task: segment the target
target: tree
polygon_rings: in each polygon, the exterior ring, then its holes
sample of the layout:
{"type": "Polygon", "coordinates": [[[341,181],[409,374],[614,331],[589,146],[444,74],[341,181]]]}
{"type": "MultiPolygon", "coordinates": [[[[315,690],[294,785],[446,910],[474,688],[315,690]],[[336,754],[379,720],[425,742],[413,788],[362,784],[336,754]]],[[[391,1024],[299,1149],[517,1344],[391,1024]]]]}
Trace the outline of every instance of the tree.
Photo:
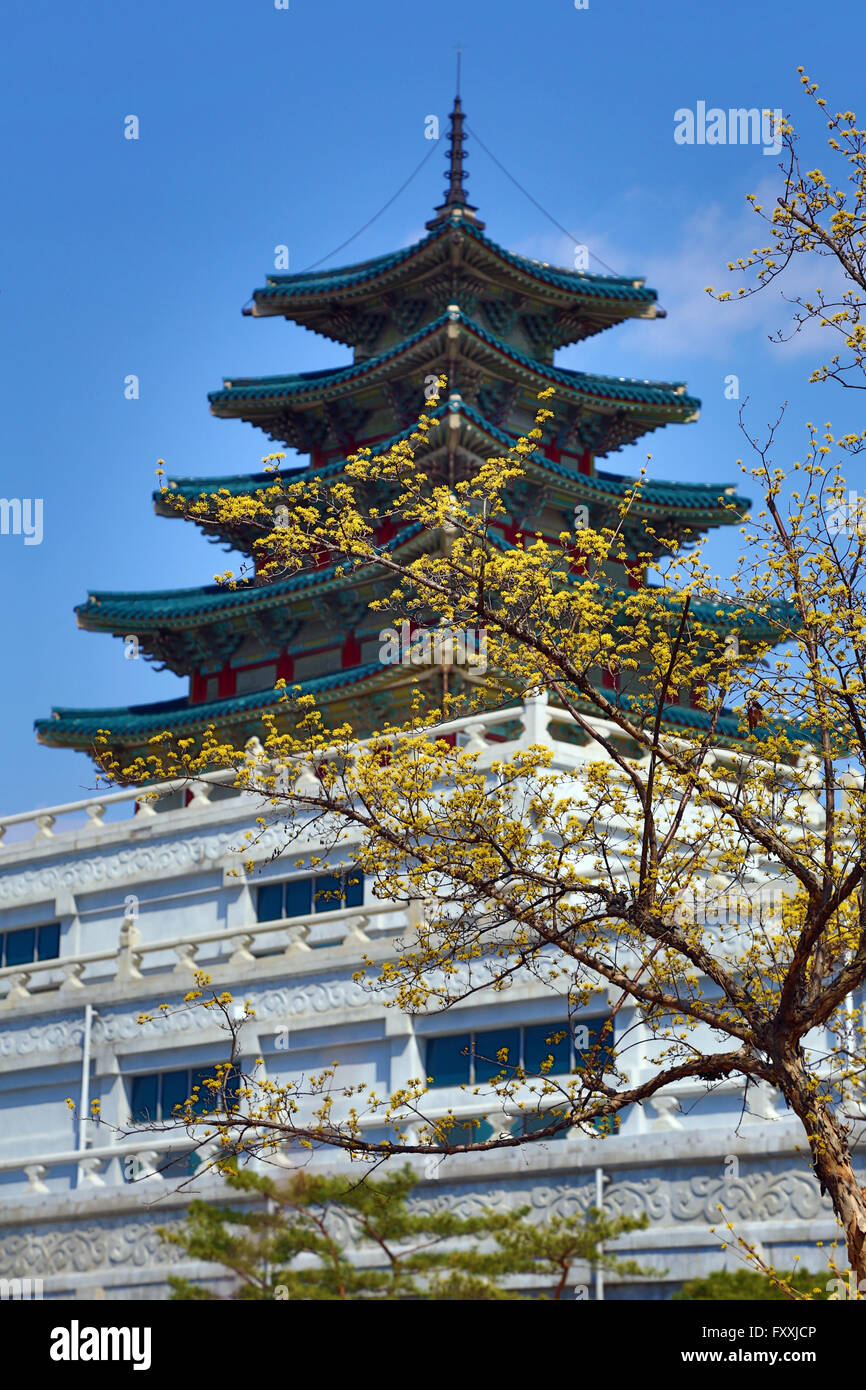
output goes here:
{"type": "MultiPolygon", "coordinates": [[[[523,1106],[541,1140],[572,1126],[590,1133],[686,1079],[764,1085],[777,1093],[803,1126],[820,1190],[830,1194],[857,1278],[866,1275],[866,1197],[853,1167],[849,1134],[861,1112],[865,1054],[858,993],[866,981],[866,665],[863,539],[858,528],[830,524],[846,494],[840,454],[860,443],[808,426],[805,458],[786,468],[774,461],[772,429],[747,471],[763,498],[756,516],[742,516],[743,558],[728,581],[715,580],[699,546],[648,536],[638,561],[657,567],[661,583],[625,588],[626,524],[645,469],[614,525],[497,545],[495,531],[552,414],[544,391],[533,430],[512,449],[464,476],[430,478],[423,458],[431,420],[423,415],[411,437],[376,455],[360,450],[337,480],[283,478],[273,456],[274,485],[247,496],[217,495],[183,504],[203,524],[232,519],[258,531],[256,583],[313,568],[329,555],[349,577],[372,565],[391,587],[381,606],[441,631],[486,631],[488,671],[467,696],[426,705],[419,691],[412,718],[361,741],[350,727],[328,728],[312,698],[286,689],[280,713],[264,721],[261,751],[221,744],[213,733],[198,746],[163,735],[151,753],[123,769],[104,740],[106,772],[128,780],[202,776],[214,768],[235,767],[238,785],[262,796],[257,830],[284,824],[286,846],[300,829],[314,827],[324,855],[336,856],[353,836],[352,856],[382,899],[424,902],[420,924],[366,980],[385,1005],[420,1013],[533,974],[575,1015],[602,983],[615,997],[611,1022],[628,1000],[652,1037],[653,1074],[633,1082],[613,1031],[586,1050],[576,1074],[556,1080],[549,1059],[530,1077],[502,1050],[498,1075],[480,1092],[486,1112],[523,1106]],[[556,704],[592,752],[579,766],[559,770],[545,744],[506,745],[501,758],[448,741],[447,720],[541,693],[556,704]],[[380,539],[382,518],[426,532],[430,546],[412,560],[380,539]],[[680,692],[692,692],[701,727],[672,726],[666,713],[680,692]],[[737,930],[722,931],[714,922],[719,901],[740,903],[737,930]],[[620,690],[603,688],[601,671],[616,670],[620,690]]],[[[392,1097],[341,1085],[334,1068],[280,1085],[252,1071],[217,1123],[180,1115],[194,1130],[208,1123],[230,1152],[267,1154],[286,1142],[332,1145],[359,1156],[487,1150],[530,1142],[527,1135],[462,1136],[454,1119],[425,1116],[423,1076],[392,1097]],[[360,1121],[372,1113],[395,1137],[368,1140],[360,1121]]],[[[827,228],[808,236],[774,214],[794,254],[832,245],[844,269],[848,246],[861,249],[860,224],[834,205],[827,228]]],[[[239,1022],[203,976],[185,1004],[223,1011],[236,1064],[239,1022]]],[[[848,156],[859,179],[864,155],[858,142],[848,156]]]]}
{"type": "MultiPolygon", "coordinates": [[[[763,1274],[754,1270],[740,1269],[735,1271],[717,1271],[708,1276],[685,1281],[680,1290],[672,1295],[673,1301],[787,1301],[791,1296],[763,1274]]],[[[809,1301],[827,1301],[827,1275],[823,1276],[824,1284],[819,1283],[820,1277],[805,1270],[781,1273],[776,1277],[809,1301]]]]}
{"type": "MultiPolygon", "coordinates": [[[[224,1266],[238,1280],[231,1299],[247,1301],[280,1299],[333,1300],[376,1299],[491,1300],[522,1297],[502,1284],[504,1278],[520,1274],[550,1276],[550,1299],[568,1297],[572,1267],[577,1261],[620,1274],[654,1273],[602,1251],[601,1244],[647,1225],[647,1218],[606,1218],[592,1208],[587,1214],[555,1219],[541,1226],[527,1222],[528,1206],[502,1215],[489,1211],[475,1217],[459,1218],[448,1210],[415,1211],[406,1203],[418,1181],[408,1165],[376,1181],[314,1175],[299,1170],[283,1183],[247,1169],[228,1174],[229,1187],[260,1200],[256,1205],[225,1209],[202,1200],[192,1201],[181,1229],[159,1230],[164,1239],[194,1258],[224,1266]]],[[[221,1296],[187,1279],[171,1276],[172,1298],[183,1300],[215,1299],[221,1296]]]]}
{"type": "MultiPolygon", "coordinates": [[[[813,370],[811,382],[832,380],[849,389],[866,388],[866,326],[862,320],[866,287],[866,131],[857,128],[855,112],[847,111],[826,115],[826,99],[817,95],[819,89],[800,66],[800,81],[807,96],[827,119],[828,145],[843,172],[829,179],[819,167],[804,171],[799,149],[800,139],[789,117],[776,127],[782,144],[783,189],[769,214],[752,193],[746,196],[758,216],[767,224],[770,243],[728,264],[729,271],[748,271],[753,284],[739,287],[736,299],[746,299],[780,281],[793,262],[803,257],[821,258],[837,288],[828,292],[818,285],[812,298],[794,295],[791,337],[810,324],[829,329],[833,337],[842,339],[843,348],[813,370]],[[842,187],[843,175],[850,188],[842,187]]],[[[866,441],[866,431],[845,439],[848,450],[861,449],[866,441]]],[[[731,300],[733,292],[725,291],[715,296],[722,301],[731,300]]],[[[786,340],[780,329],[775,341],[786,340]]]]}

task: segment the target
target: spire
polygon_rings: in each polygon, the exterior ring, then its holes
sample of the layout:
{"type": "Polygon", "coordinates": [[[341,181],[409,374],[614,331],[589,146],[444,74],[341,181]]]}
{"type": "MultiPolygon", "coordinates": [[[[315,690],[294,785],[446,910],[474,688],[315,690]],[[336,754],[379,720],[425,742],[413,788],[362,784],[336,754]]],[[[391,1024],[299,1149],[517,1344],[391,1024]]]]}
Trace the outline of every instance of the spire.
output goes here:
{"type": "Polygon", "coordinates": [[[448,219],[457,208],[480,229],[485,225],[475,214],[475,207],[469,203],[464,184],[464,163],[465,159],[463,125],[465,119],[459,94],[459,59],[458,55],[458,89],[449,119],[448,182],[443,203],[435,209],[436,216],[425,224],[428,229],[433,229],[448,219]]]}

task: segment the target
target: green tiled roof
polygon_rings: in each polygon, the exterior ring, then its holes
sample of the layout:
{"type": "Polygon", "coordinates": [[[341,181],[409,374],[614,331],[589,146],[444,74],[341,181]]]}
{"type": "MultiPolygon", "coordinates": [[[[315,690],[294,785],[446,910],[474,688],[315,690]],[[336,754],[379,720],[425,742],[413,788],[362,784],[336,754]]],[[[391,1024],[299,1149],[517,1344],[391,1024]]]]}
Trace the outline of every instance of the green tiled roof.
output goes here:
{"type": "Polygon", "coordinates": [[[256,301],[279,298],[288,299],[337,293],[374,280],[386,274],[451,233],[456,226],[496,256],[533,279],[584,297],[647,303],[656,301],[656,292],[642,284],[642,278],[594,274],[551,265],[510,252],[487,237],[467,219],[452,217],[425,237],[409,246],[356,264],[317,272],[267,276],[267,286],[254,290],[253,297],[256,301]]]}
{"type": "MultiPolygon", "coordinates": [[[[634,408],[647,405],[673,409],[680,415],[693,414],[699,409],[700,401],[685,394],[685,383],[667,383],[636,379],[603,376],[555,367],[530,356],[484,329],[472,319],[461,315],[460,320],[463,330],[489,345],[492,349],[533,373],[549,384],[560,384],[585,397],[626,404],[634,408]]],[[[324,388],[351,381],[361,382],[379,368],[446,327],[452,317],[446,312],[388,350],[345,367],[273,377],[247,378],[232,378],[232,385],[210,393],[208,398],[212,405],[247,401],[280,399],[307,395],[314,397],[324,388]]]]}
{"type": "MultiPolygon", "coordinates": [[[[75,611],[83,620],[81,626],[118,633],[137,626],[140,632],[158,627],[194,627],[240,611],[280,605],[284,598],[323,588],[329,584],[344,585],[345,579],[336,577],[336,565],[267,585],[230,590],[213,585],[185,589],[156,591],[105,591],[91,594],[87,603],[78,606],[75,611]]],[[[690,610],[695,619],[710,627],[719,622],[719,616],[736,611],[735,605],[726,606],[712,602],[694,601],[690,610]]],[[[775,622],[755,614],[742,614],[737,619],[737,629],[758,639],[776,632],[775,622]]],[[[423,530],[418,524],[405,529],[389,542],[389,549],[395,549],[423,530]]],[[[794,611],[785,603],[776,607],[779,622],[794,620],[794,611]]],[[[505,539],[493,531],[489,540],[498,550],[507,551],[509,547],[505,539]]],[[[676,612],[676,604],[671,602],[671,613],[676,612]]],[[[579,588],[580,578],[575,576],[574,582],[579,588]]],[[[625,590],[614,592],[625,598],[625,590]]]]}
{"type": "MultiPolygon", "coordinates": [[[[706,512],[719,510],[719,497],[746,509],[749,499],[736,493],[735,487],[726,483],[701,483],[649,480],[644,483],[641,494],[646,504],[684,508],[706,512]]],[[[170,492],[190,499],[224,490],[233,495],[245,495],[275,486],[275,474],[263,472],[250,474],[171,478],[170,492]]],[[[598,470],[593,475],[578,473],[563,463],[548,459],[542,444],[531,457],[533,463],[580,485],[581,491],[622,497],[635,485],[636,479],[623,474],[598,470]]],[[[504,448],[512,448],[519,435],[504,430],[489,420],[477,409],[460,399],[451,404],[449,400],[426,412],[431,418],[441,419],[451,412],[460,413],[504,448]]],[[[345,467],[344,459],[314,469],[307,462],[298,466],[291,462],[281,478],[288,481],[313,472],[317,477],[338,475],[345,467]]],[[[413,425],[372,447],[374,456],[383,453],[415,432],[413,425]]],[[[155,501],[160,501],[162,494],[158,491],[153,494],[155,501]]]]}
{"type": "MultiPolygon", "coordinates": [[[[188,730],[219,723],[233,716],[257,712],[278,706],[282,697],[281,691],[264,690],[210,702],[193,704],[185,698],[139,705],[89,709],[54,707],[50,718],[33,721],[38,736],[51,742],[68,741],[78,743],[93,739],[100,730],[108,730],[119,741],[149,737],[169,728],[181,734],[188,730]]],[[[320,694],[356,684],[393,669],[374,662],[311,679],[300,684],[301,693],[320,694]]]]}
{"type": "MultiPolygon", "coordinates": [[[[277,604],[281,598],[313,589],[320,589],[332,582],[344,587],[348,581],[336,573],[340,566],[336,564],[303,573],[266,585],[246,585],[234,590],[215,584],[162,591],[91,591],[86,602],[76,606],[74,611],[85,626],[112,628],[113,623],[139,623],[148,627],[182,617],[208,619],[217,614],[228,615],[235,611],[277,604]],[[104,620],[100,623],[88,622],[95,615],[104,620]]],[[[424,530],[420,523],[413,523],[396,534],[382,549],[395,551],[424,530]]]]}
{"type": "MultiPolygon", "coordinates": [[[[211,724],[219,725],[235,717],[259,713],[279,706],[282,692],[265,690],[212,702],[193,704],[184,698],[141,705],[88,709],[55,707],[50,718],[33,721],[37,736],[45,742],[78,746],[91,743],[100,730],[108,730],[116,742],[128,745],[153,736],[168,728],[180,737],[211,724]]],[[[359,684],[392,671],[375,661],[300,683],[300,692],[321,695],[359,684]]],[[[707,711],[672,705],[665,708],[665,723],[680,728],[700,731],[710,728],[710,717],[707,711]]],[[[740,718],[728,710],[719,719],[716,726],[719,739],[738,740],[740,718]]],[[[619,702],[626,708],[631,701],[623,695],[619,702]]]]}

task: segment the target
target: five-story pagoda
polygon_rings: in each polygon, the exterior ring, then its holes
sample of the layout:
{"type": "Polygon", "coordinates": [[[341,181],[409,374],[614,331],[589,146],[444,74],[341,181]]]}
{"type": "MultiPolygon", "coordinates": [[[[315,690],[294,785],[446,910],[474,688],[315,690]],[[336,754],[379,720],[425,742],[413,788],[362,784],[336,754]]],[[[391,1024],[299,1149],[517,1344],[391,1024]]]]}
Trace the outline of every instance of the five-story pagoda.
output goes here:
{"type": "MultiPolygon", "coordinates": [[[[506,546],[527,531],[554,538],[572,527],[577,507],[594,527],[616,522],[634,479],[598,468],[596,462],[662,425],[695,421],[699,404],[681,384],[601,376],[554,366],[555,351],[631,318],[658,318],[656,295],[642,280],[566,269],[512,254],[490,239],[465,191],[463,114],[458,96],[450,117],[447,189],[420,242],[362,263],[326,272],[271,275],[244,312],[254,317],[281,315],[353,349],[351,365],[263,378],[231,378],[209,397],[213,415],[254,423],[276,442],[309,457],[291,476],[339,477],[347,456],[363,445],[376,452],[412,433],[430,381],[447,377],[447,394],[435,409],[423,464],[434,481],[464,475],[482,460],[504,452],[532,427],[540,391],[552,386],[557,394],[554,428],[526,462],[525,475],[510,488],[498,539],[506,546]]],[[[381,661],[382,612],[369,612],[370,601],[382,593],[382,577],[372,568],[348,578],[329,564],[269,584],[140,592],[93,591],[76,610],[79,626],[125,638],[134,634],[145,657],[189,679],[188,697],[145,705],[90,709],[58,708],[35,725],[41,742],[92,753],[98,730],[110,730],[112,751],[124,767],[162,730],[195,739],[213,725],[237,746],[258,732],[262,714],[281,699],[273,684],[280,678],[313,694],[331,724],[346,719],[361,733],[402,715],[418,682],[441,682],[439,667],[381,661]]],[[[644,526],[649,521],[659,542],[736,521],[734,488],[719,484],[648,482],[630,505],[624,531],[632,562],[622,567],[622,588],[644,582],[636,557],[652,548],[644,526]]],[[[187,504],[218,489],[246,495],[273,485],[272,473],[225,477],[173,477],[156,497],[156,510],[167,516],[189,515],[187,504]]],[[[432,542],[429,536],[412,527],[378,536],[407,558],[432,542]]],[[[249,556],[253,540],[243,526],[225,525],[215,539],[249,556]]],[[[684,704],[668,708],[666,719],[690,727],[703,724],[703,712],[684,704]]]]}

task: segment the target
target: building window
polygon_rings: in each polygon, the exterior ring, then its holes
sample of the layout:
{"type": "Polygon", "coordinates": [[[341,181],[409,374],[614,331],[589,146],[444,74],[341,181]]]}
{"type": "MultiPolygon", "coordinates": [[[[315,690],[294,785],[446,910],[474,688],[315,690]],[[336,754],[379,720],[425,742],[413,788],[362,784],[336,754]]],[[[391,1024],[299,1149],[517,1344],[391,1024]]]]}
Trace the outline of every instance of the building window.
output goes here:
{"type": "Polygon", "coordinates": [[[347,908],[362,907],[364,898],[364,877],[360,870],[350,868],[338,873],[295,878],[259,885],[257,892],[257,921],[262,922],[273,921],[347,908]]]}
{"type": "MultiPolygon", "coordinates": [[[[204,1085],[205,1081],[215,1078],[216,1065],[210,1067],[185,1069],[139,1075],[132,1078],[131,1093],[131,1122],[135,1124],[162,1123],[178,1118],[176,1107],[183,1107],[187,1099],[194,1098],[193,1112],[199,1116],[222,1108],[222,1096],[204,1085]]],[[[235,1071],[227,1079],[225,1089],[228,1097],[236,1097],[239,1083],[239,1076],[235,1071]]]]}
{"type": "MultiPolygon", "coordinates": [[[[554,1105],[551,1109],[543,1112],[534,1111],[521,1115],[511,1128],[511,1134],[517,1137],[532,1138],[540,1131],[556,1120],[562,1118],[564,1113],[561,1108],[554,1105]]],[[[565,1126],[554,1134],[546,1136],[546,1142],[554,1142],[568,1137],[568,1126],[565,1126]]]]}
{"type": "Polygon", "coordinates": [[[258,691],[274,689],[277,678],[277,665],[274,661],[266,664],[237,669],[235,684],[235,694],[239,695],[258,691]]]}
{"type": "Polygon", "coordinates": [[[59,957],[60,933],[60,926],[57,922],[48,924],[0,933],[0,966],[16,966],[59,957]]]}
{"type": "MultiPolygon", "coordinates": [[[[532,1138],[540,1131],[556,1120],[561,1119],[565,1113],[561,1106],[554,1105],[541,1113],[534,1110],[520,1116],[511,1128],[511,1134],[516,1137],[532,1138]]],[[[601,1135],[608,1136],[620,1130],[621,1115],[617,1113],[612,1116],[601,1117],[592,1121],[592,1128],[601,1135]]],[[[547,1135],[544,1142],[555,1142],[568,1137],[570,1126],[564,1126],[552,1135],[547,1135]]]]}
{"type": "Polygon", "coordinates": [[[587,1058],[598,1045],[597,1059],[606,1070],[612,1057],[612,1031],[607,1029],[603,1041],[601,1035],[607,1018],[597,1017],[575,1023],[561,1022],[505,1027],[483,1031],[431,1036],[426,1042],[426,1073],[433,1087],[482,1084],[503,1073],[503,1069],[519,1065],[534,1076],[542,1072],[543,1064],[552,1057],[552,1064],[544,1067],[543,1074],[551,1076],[566,1075],[583,1069],[587,1058]],[[501,1062],[497,1054],[507,1048],[507,1062],[501,1062]]]}

